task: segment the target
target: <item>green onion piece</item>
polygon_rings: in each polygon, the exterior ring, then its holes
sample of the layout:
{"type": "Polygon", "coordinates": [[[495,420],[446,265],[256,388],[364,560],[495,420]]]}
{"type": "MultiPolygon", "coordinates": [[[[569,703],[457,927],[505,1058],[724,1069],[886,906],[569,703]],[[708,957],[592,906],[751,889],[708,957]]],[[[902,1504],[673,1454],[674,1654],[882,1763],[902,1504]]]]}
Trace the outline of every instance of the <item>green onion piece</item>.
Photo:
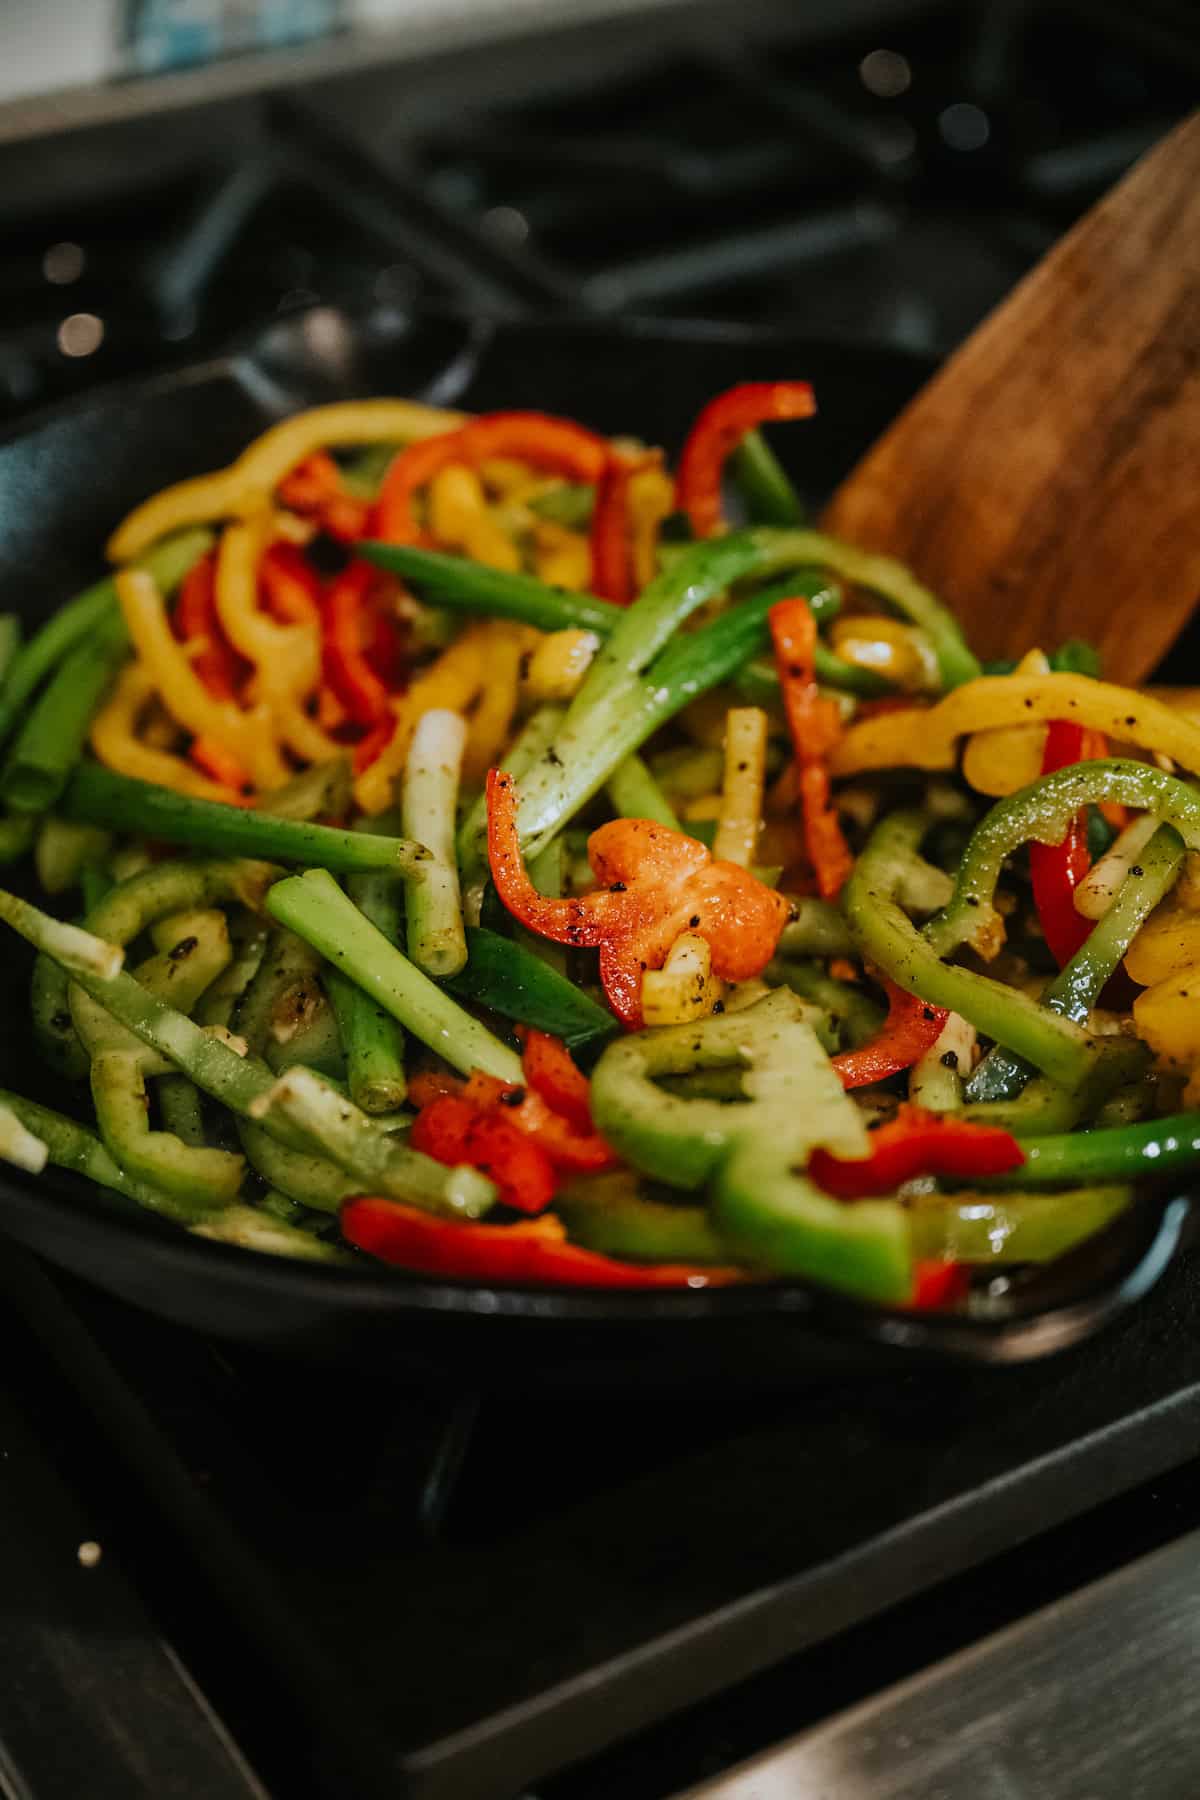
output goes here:
{"type": "Polygon", "coordinates": [[[518,1086],[523,1080],[520,1059],[415,966],[360,912],[325,870],[313,869],[278,883],[267,896],[267,911],[317,950],[337,969],[349,977],[413,1034],[466,1075],[476,1068],[518,1086]]]}
{"type": "Polygon", "coordinates": [[[407,759],[402,800],[402,831],[427,849],[430,858],[418,879],[410,883],[407,895],[407,944],[410,960],[432,977],[445,979],[464,968],[467,958],[455,846],[455,824],[461,768],[466,739],[466,722],[459,714],[445,709],[433,709],[422,716],[414,732],[407,759]]]}
{"type": "Polygon", "coordinates": [[[11,1107],[0,1100],[0,1158],[12,1165],[34,1174],[40,1173],[48,1160],[48,1149],[44,1140],[31,1131],[11,1107]]]}
{"type": "Polygon", "coordinates": [[[427,859],[423,848],[404,839],[338,829],[198,799],[114,773],[92,762],[78,767],[63,796],[62,810],[67,817],[198,849],[237,856],[260,856],[347,872],[391,869],[407,876],[419,874],[427,859]]]}
{"type": "Polygon", "coordinates": [[[118,616],[105,620],[88,639],[76,645],[61,662],[23,724],[0,776],[0,796],[17,811],[42,812],[56,804],[83,751],[91,721],[111,682],[128,655],[128,639],[123,620],[118,616]]]}
{"type": "Polygon", "coordinates": [[[468,559],[439,552],[364,540],[355,546],[356,554],[401,576],[438,605],[519,621],[549,632],[575,626],[606,635],[619,623],[626,609],[594,596],[551,587],[530,576],[490,569],[468,559]]]}
{"type": "Polygon", "coordinates": [[[796,527],[804,522],[805,508],[791,481],[761,431],[754,427],[743,438],[729,459],[728,467],[746,504],[751,523],[782,527],[796,527]]]}
{"type": "Polygon", "coordinates": [[[47,893],[56,894],[67,891],[79,883],[85,866],[98,866],[111,848],[112,835],[102,828],[62,819],[50,813],[40,823],[35,849],[35,866],[40,884],[47,893]]]}
{"type": "Polygon", "coordinates": [[[651,819],[671,830],[683,830],[671,806],[645,762],[637,753],[633,753],[617,766],[607,783],[607,793],[616,813],[622,817],[651,819]]]}
{"type": "MultiPolygon", "coordinates": [[[[106,577],[58,609],[27,645],[14,658],[0,688],[0,741],[8,735],[21,708],[51,670],[80,642],[88,639],[109,619],[118,615],[118,605],[113,577],[106,577]]],[[[213,533],[206,529],[190,529],[163,540],[133,564],[149,571],[164,594],[174,591],[188,571],[213,545],[213,533]]]]}

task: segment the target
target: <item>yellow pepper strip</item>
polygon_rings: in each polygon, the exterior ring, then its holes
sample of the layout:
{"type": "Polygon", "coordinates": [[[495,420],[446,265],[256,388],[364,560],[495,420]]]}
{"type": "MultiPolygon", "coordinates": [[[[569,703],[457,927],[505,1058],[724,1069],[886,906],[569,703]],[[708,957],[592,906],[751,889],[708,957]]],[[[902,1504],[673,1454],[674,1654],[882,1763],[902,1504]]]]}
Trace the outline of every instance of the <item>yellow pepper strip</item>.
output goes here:
{"type": "Polygon", "coordinates": [[[571,699],[581,684],[599,646],[599,638],[595,633],[579,628],[566,628],[540,636],[532,650],[522,682],[524,699],[531,705],[547,702],[564,702],[571,699]]]}
{"type": "MultiPolygon", "coordinates": [[[[218,616],[231,644],[254,665],[256,699],[267,710],[263,718],[264,734],[268,715],[276,737],[304,762],[320,764],[345,752],[305,711],[305,701],[318,684],[320,672],[320,644],[317,625],[308,623],[280,624],[261,610],[258,601],[258,570],[262,553],[274,532],[273,514],[264,510],[252,518],[229,525],[222,536],[216,566],[215,593],[218,616]]],[[[277,783],[286,779],[286,768],[277,783]]]]}
{"type": "Polygon", "coordinates": [[[362,811],[376,815],[392,804],[392,784],[405,768],[410,743],[417,723],[424,713],[437,707],[465,713],[488,679],[487,655],[490,639],[487,624],[479,623],[469,626],[453,644],[413,682],[404,696],[395,703],[396,729],[384,750],[356,779],[355,798],[362,811]]]}
{"type": "Polygon", "coordinates": [[[1200,1061],[1200,966],[1194,966],[1175,973],[1143,991],[1134,1001],[1133,1014],[1138,1034],[1159,1059],[1177,1069],[1193,1069],[1200,1061]]]}
{"type": "Polygon", "coordinates": [[[483,624],[486,679],[481,681],[478,702],[470,719],[463,763],[463,781],[469,784],[483,781],[489,768],[499,762],[510,738],[517,704],[520,668],[527,634],[523,628],[501,619],[483,624]]]}
{"type": "Polygon", "coordinates": [[[832,754],[832,772],[839,776],[900,766],[940,771],[954,767],[957,738],[977,730],[1066,719],[1151,752],[1165,753],[1191,772],[1200,771],[1200,728],[1161,702],[1129,688],[1064,672],[1045,675],[984,677],[964,683],[932,707],[880,714],[850,726],[832,754]]]}
{"type": "MultiPolygon", "coordinates": [[[[1021,725],[974,733],[965,741],[962,769],[963,777],[973,789],[993,797],[1002,797],[1037,779],[1041,773],[1047,729],[1044,725],[1021,725]]],[[[1050,674],[1050,662],[1043,651],[1035,649],[1028,652],[1016,665],[1014,676],[1050,674]]]]}
{"type": "Polygon", "coordinates": [[[592,578],[592,562],[590,544],[587,536],[551,521],[537,520],[533,527],[534,569],[539,578],[548,585],[563,588],[573,592],[581,592],[587,588],[592,578]]]}
{"type": "Polygon", "coordinates": [[[485,458],[479,466],[481,476],[487,488],[508,500],[524,499],[530,493],[544,491],[559,484],[557,478],[547,478],[534,472],[527,463],[513,458],[485,458]]]}
{"type": "Polygon", "coordinates": [[[693,1023],[711,1015],[725,991],[725,984],[712,974],[710,945],[699,934],[683,933],[672,946],[661,970],[646,970],[642,980],[643,1017],[647,1026],[693,1023]]]}
{"type": "Polygon", "coordinates": [[[1149,987],[1200,964],[1200,914],[1176,905],[1177,894],[1173,895],[1156,908],[1132,942],[1124,960],[1127,973],[1137,984],[1149,987]]]}
{"type": "Polygon", "coordinates": [[[628,499],[635,587],[638,592],[652,581],[658,572],[658,546],[660,526],[675,508],[674,483],[661,466],[649,465],[632,476],[629,484],[628,499]]]}
{"type": "Polygon", "coordinates": [[[520,556],[516,546],[490,516],[482,482],[477,472],[466,465],[454,464],[440,471],[429,484],[428,521],[430,532],[440,545],[464,554],[486,566],[513,572],[520,570],[520,556]]]}
{"type": "Polygon", "coordinates": [[[161,537],[183,526],[255,513],[267,505],[276,487],[299,462],[320,448],[381,442],[406,443],[450,431],[465,422],[466,415],[399,399],[376,399],[332,403],[293,415],[264,432],[227,468],[171,485],[137,506],[116,529],[106,549],[111,561],[123,563],[139,555],[161,537]]]}
{"type": "Polygon", "coordinates": [[[172,634],[162,596],[147,570],[127,568],[115,575],[115,587],[130,637],[141,663],[154,678],[160,699],[175,721],[195,736],[210,737],[227,749],[249,772],[256,787],[281,786],[289,772],[272,739],[269,719],[242,712],[234,702],[215,699],[197,676],[185,650],[172,634]]]}
{"type": "Polygon", "coordinates": [[[941,692],[941,682],[932,645],[911,627],[884,615],[859,614],[836,618],[831,628],[832,648],[846,661],[884,676],[902,691],[908,693],[941,692]]]}
{"type": "Polygon", "coordinates": [[[715,859],[729,861],[749,869],[755,859],[761,823],[768,729],[768,721],[764,710],[756,707],[733,707],[727,714],[724,756],[724,774],[721,811],[712,850],[715,859]]]}
{"type": "Polygon", "coordinates": [[[205,777],[182,758],[144,744],[136,736],[140,714],[158,693],[156,679],[143,664],[133,661],[122,670],[111,696],[92,721],[90,740],[93,751],[103,764],[118,773],[195,797],[229,803],[229,790],[205,777]]]}

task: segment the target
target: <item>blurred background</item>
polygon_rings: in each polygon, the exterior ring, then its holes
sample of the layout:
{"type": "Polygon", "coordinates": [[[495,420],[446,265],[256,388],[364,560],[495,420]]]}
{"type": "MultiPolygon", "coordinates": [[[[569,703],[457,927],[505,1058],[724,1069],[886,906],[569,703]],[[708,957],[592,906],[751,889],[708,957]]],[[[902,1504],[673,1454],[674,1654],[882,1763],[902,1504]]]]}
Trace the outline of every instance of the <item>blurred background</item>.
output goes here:
{"type": "Polygon", "coordinates": [[[232,335],[314,302],[404,311],[417,306],[733,319],[941,352],[959,340],[1102,189],[1186,110],[1200,88],[1200,19],[1191,0],[979,0],[975,5],[890,0],[142,0],[6,0],[0,25],[0,422],[109,376],[205,353],[232,335]]]}

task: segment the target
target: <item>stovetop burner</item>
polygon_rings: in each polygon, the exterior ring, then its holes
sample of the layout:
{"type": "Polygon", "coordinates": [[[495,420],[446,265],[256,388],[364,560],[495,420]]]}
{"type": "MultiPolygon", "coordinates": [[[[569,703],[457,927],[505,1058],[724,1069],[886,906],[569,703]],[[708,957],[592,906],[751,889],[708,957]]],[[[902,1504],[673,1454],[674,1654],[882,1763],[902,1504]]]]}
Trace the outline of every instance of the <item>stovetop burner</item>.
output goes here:
{"type": "Polygon", "coordinates": [[[495,313],[556,309],[720,317],[946,351],[996,303],[1059,233],[1193,102],[1200,46],[1187,0],[1157,0],[1133,13],[1103,2],[989,0],[989,5],[916,7],[909,17],[845,33],[832,17],[818,42],[811,8],[799,25],[789,8],[742,28],[733,9],[692,26],[683,7],[618,33],[581,28],[560,55],[535,44],[342,79],[217,112],[165,128],[153,120],[48,154],[44,145],[18,145],[3,152],[10,221],[0,292],[0,418],[95,381],[217,345],[233,332],[313,301],[437,306],[448,301],[495,313]],[[97,192],[96,163],[113,167],[110,190],[97,192]]]}

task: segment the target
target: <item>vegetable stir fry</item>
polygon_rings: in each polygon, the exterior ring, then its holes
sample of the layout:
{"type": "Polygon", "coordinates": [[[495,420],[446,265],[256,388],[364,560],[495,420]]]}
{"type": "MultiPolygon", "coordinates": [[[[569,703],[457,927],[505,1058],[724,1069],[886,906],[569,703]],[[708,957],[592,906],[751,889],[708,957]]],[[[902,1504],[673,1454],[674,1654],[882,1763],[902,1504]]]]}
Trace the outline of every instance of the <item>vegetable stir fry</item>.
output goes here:
{"type": "Polygon", "coordinates": [[[148,497],[111,536],[112,574],[66,604],[23,646],[15,617],[0,620],[0,856],[31,860],[44,904],[0,890],[0,919],[33,948],[33,1036],[63,1110],[0,1093],[0,1157],[34,1174],[55,1163],[197,1234],[264,1251],[488,1283],[684,1289],[798,1276],[887,1306],[968,1307],[981,1275],[1054,1259],[1119,1217],[1139,1180],[1200,1167],[1200,705],[1192,693],[1134,691],[1106,680],[1086,645],[1034,648],[1018,665],[982,669],[946,608],[907,569],[815,530],[761,429],[815,412],[806,382],[744,383],[703,408],[672,474],[660,449],[530,410],[469,418],[397,399],[339,403],[286,419],[226,467],[148,497]]]}

